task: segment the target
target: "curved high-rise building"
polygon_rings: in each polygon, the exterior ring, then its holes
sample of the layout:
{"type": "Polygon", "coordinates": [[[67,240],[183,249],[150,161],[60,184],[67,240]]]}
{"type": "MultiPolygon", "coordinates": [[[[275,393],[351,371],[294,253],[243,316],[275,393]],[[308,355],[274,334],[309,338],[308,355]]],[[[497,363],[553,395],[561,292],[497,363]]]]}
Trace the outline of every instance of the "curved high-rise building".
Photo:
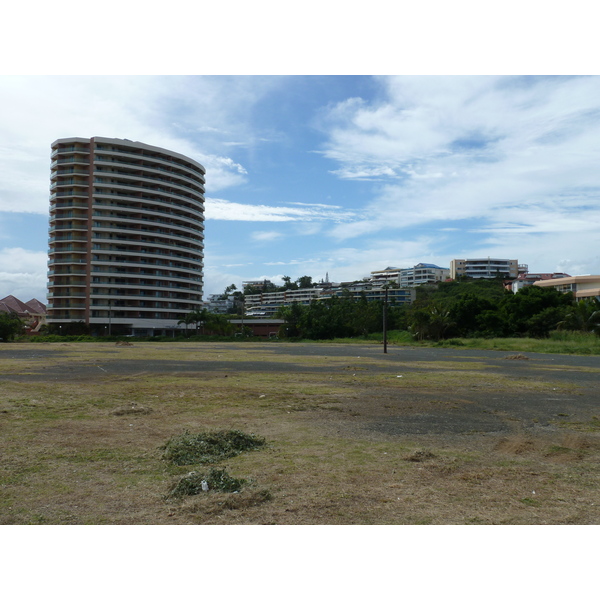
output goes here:
{"type": "Polygon", "coordinates": [[[178,327],[178,321],[202,304],[204,228],[204,166],[176,152],[128,140],[94,137],[89,139],[72,137],[56,140],[52,145],[49,254],[48,323],[61,324],[83,321],[99,334],[110,332],[139,335],[166,334],[178,327]]]}

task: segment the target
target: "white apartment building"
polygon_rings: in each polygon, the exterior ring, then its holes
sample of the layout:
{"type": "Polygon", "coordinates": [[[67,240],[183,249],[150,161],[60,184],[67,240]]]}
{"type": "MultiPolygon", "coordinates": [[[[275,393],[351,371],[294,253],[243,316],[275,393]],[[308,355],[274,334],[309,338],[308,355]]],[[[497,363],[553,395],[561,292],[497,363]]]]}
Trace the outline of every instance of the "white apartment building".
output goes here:
{"type": "Polygon", "coordinates": [[[466,276],[474,278],[486,278],[491,279],[499,276],[507,279],[512,278],[517,278],[520,273],[527,272],[527,265],[519,265],[518,260],[493,258],[452,259],[450,263],[450,279],[456,279],[461,276],[466,276]]]}
{"type": "Polygon", "coordinates": [[[148,335],[163,333],[178,327],[178,321],[191,311],[202,308],[204,228],[204,167],[196,161],[172,151],[129,140],[98,137],[88,138],[71,137],[56,140],[52,145],[48,290],[48,323],[58,324],[81,320],[99,334],[112,332],[148,335]]]}
{"type": "Polygon", "coordinates": [[[434,284],[441,281],[444,281],[450,277],[450,269],[440,267],[434,264],[428,263],[420,263],[409,269],[402,269],[400,272],[400,287],[416,287],[425,284],[434,284]]]}
{"type": "Polygon", "coordinates": [[[234,298],[230,296],[226,296],[222,294],[213,294],[209,295],[205,304],[206,309],[210,312],[216,314],[226,314],[230,312],[235,306],[234,298]]]}
{"type": "Polygon", "coordinates": [[[289,305],[295,302],[307,305],[313,300],[318,298],[322,292],[322,288],[305,288],[296,290],[286,290],[250,295],[245,296],[245,312],[246,316],[268,317],[272,317],[280,307],[289,305]]]}
{"type": "Polygon", "coordinates": [[[416,287],[420,285],[434,283],[448,279],[450,275],[450,269],[440,267],[434,264],[428,263],[420,263],[411,268],[406,268],[388,267],[382,270],[372,271],[369,281],[375,284],[393,283],[401,287],[416,287]]]}
{"type": "Polygon", "coordinates": [[[382,270],[374,271],[371,272],[370,282],[394,283],[399,285],[400,281],[400,276],[403,269],[395,267],[388,267],[382,270]]]}

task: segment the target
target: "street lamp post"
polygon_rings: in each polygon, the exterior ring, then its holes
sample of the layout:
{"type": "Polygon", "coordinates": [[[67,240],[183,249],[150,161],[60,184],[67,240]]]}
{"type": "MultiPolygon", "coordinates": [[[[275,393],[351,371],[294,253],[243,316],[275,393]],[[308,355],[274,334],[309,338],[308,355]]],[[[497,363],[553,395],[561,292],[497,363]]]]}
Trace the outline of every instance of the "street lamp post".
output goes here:
{"type": "Polygon", "coordinates": [[[108,301],[108,336],[111,336],[111,304],[112,300],[110,298],[108,301]]]}
{"type": "Polygon", "coordinates": [[[245,337],[244,334],[244,321],[245,305],[244,300],[242,297],[241,304],[241,328],[242,338],[245,337]]]}
{"type": "Polygon", "coordinates": [[[385,294],[383,308],[383,352],[387,354],[387,315],[388,293],[388,287],[386,284],[385,288],[385,294]]]}

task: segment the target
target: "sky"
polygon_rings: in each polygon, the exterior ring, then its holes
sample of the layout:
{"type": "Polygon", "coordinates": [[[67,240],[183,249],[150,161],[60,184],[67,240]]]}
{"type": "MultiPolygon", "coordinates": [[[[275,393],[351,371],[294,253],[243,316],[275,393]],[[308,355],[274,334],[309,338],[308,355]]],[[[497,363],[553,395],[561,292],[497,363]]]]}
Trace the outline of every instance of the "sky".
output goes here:
{"type": "Polygon", "coordinates": [[[25,301],[33,297],[45,301],[49,191],[50,144],[57,138],[99,136],[125,138],[167,148],[201,162],[206,167],[205,297],[247,280],[310,276],[315,280],[352,281],[389,266],[408,268],[422,261],[449,268],[450,259],[489,257],[517,259],[533,272],[600,273],[600,76],[442,76],[276,75],[142,76],[4,75],[0,81],[0,297],[12,294],[25,301]]]}
{"type": "Polygon", "coordinates": [[[60,15],[41,4],[33,14],[25,4],[6,7],[5,21],[13,23],[0,37],[0,206],[0,296],[46,300],[50,155],[51,143],[58,138],[99,136],[131,139],[180,152],[206,167],[205,297],[247,280],[310,277],[338,282],[358,280],[388,266],[409,268],[422,261],[448,267],[453,258],[507,257],[529,265],[531,272],[600,273],[599,227],[600,79],[596,73],[595,23],[584,0],[573,0],[569,13],[545,3],[506,0],[500,7],[463,0],[452,3],[424,0],[391,13],[389,1],[372,0],[368,10],[334,0],[306,0],[301,9],[268,0],[214,4],[178,2],[167,12],[140,10],[141,2],[108,0],[84,27],[91,47],[58,44],[57,34],[81,27],[80,5],[66,0],[60,15]]]}

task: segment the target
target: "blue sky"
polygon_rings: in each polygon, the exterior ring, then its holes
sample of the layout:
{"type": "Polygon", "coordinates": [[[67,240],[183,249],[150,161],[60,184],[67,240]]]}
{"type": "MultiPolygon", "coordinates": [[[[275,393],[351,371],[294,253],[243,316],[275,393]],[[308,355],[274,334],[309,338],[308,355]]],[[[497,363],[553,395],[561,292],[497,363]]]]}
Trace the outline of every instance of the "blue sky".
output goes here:
{"type": "Polygon", "coordinates": [[[517,259],[535,271],[563,271],[573,274],[600,273],[600,77],[559,76],[111,76],[0,76],[2,107],[0,127],[0,296],[12,294],[23,299],[45,298],[50,143],[56,138],[101,136],[133,139],[178,151],[199,161],[207,168],[205,294],[217,293],[246,279],[312,276],[314,280],[350,281],[387,266],[409,267],[421,261],[448,267],[450,259],[489,256],[517,259]]]}
{"type": "Polygon", "coordinates": [[[600,80],[597,76],[199,76],[8,76],[0,76],[0,295],[45,299],[50,144],[56,138],[101,136],[126,138],[168,148],[200,161],[207,168],[206,215],[205,295],[248,279],[312,276],[314,280],[350,281],[387,266],[409,267],[421,261],[448,267],[450,259],[489,256],[517,259],[535,271],[563,271],[572,274],[600,273],[600,80]]]}

